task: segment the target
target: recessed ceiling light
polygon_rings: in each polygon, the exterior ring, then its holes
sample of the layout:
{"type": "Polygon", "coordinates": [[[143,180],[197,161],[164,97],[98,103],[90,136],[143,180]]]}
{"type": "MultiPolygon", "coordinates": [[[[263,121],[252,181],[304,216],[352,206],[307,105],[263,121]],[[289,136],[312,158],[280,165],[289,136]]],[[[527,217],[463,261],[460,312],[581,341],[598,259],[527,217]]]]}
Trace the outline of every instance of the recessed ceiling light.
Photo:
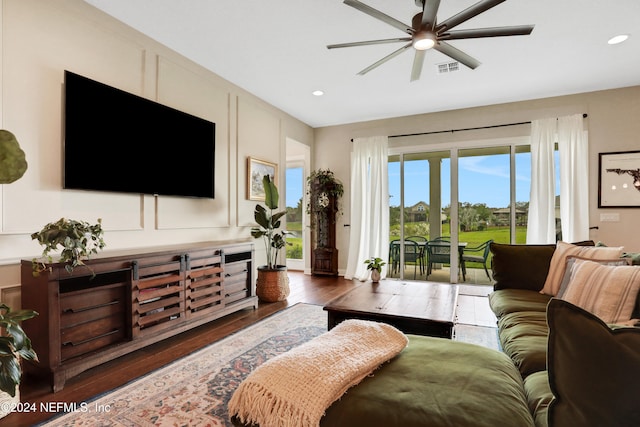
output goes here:
{"type": "Polygon", "coordinates": [[[613,45],[621,43],[628,39],[629,36],[625,34],[621,35],[619,35],[615,36],[608,40],[608,44],[613,45]]]}
{"type": "Polygon", "coordinates": [[[324,95],[324,92],[321,90],[316,90],[311,93],[315,96],[319,96],[317,97],[324,95]]]}

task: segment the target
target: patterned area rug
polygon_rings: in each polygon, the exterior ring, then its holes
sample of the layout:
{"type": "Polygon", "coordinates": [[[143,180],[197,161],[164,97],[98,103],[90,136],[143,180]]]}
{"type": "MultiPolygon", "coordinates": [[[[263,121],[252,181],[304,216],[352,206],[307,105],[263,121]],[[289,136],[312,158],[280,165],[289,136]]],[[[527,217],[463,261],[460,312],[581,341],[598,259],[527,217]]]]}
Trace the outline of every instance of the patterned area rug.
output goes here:
{"type": "Polygon", "coordinates": [[[228,419],[227,404],[238,384],[254,369],[268,359],[287,351],[327,331],[327,315],[320,306],[298,304],[238,332],[123,387],[87,403],[86,411],[65,414],[43,425],[48,426],[108,426],[113,427],[128,426],[232,426],[228,419]]]}

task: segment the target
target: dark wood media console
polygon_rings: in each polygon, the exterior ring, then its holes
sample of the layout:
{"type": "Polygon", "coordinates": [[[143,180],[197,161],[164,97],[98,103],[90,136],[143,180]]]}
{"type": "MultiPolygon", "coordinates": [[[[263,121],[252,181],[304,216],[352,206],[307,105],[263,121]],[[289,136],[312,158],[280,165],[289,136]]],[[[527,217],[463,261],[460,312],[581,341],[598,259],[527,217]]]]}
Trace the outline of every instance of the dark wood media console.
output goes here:
{"type": "Polygon", "coordinates": [[[47,264],[48,269],[36,277],[32,276],[32,260],[23,260],[21,264],[21,283],[22,307],[38,311],[39,315],[23,325],[40,359],[39,363],[24,363],[29,372],[50,376],[54,392],[61,390],[66,380],[88,369],[177,334],[245,308],[258,308],[253,275],[254,265],[254,248],[251,242],[205,242],[186,245],[149,248],[100,254],[69,274],[61,263],[47,264]]]}

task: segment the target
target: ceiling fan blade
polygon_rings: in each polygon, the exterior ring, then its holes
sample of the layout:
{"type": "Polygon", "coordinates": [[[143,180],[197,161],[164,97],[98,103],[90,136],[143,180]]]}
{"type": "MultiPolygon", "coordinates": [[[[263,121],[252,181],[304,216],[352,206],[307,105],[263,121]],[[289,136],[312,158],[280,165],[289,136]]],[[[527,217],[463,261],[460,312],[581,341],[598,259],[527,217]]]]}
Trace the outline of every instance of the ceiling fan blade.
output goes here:
{"type": "Polygon", "coordinates": [[[437,14],[440,4],[440,0],[424,0],[424,4],[421,24],[421,28],[428,31],[432,31],[435,27],[437,14]]]}
{"type": "Polygon", "coordinates": [[[472,69],[477,68],[481,63],[474,58],[465,53],[449,44],[441,41],[432,48],[442,53],[463,64],[472,69]]]}
{"type": "Polygon", "coordinates": [[[337,44],[327,45],[328,49],[340,48],[360,46],[372,45],[392,43],[399,42],[407,42],[413,40],[407,36],[403,38],[383,39],[366,41],[354,42],[337,44]]]}
{"type": "Polygon", "coordinates": [[[449,31],[438,35],[438,40],[450,40],[474,38],[495,37],[505,36],[528,35],[533,31],[535,25],[525,25],[521,26],[497,27],[479,29],[459,30],[449,31]]]}
{"type": "Polygon", "coordinates": [[[482,0],[459,13],[449,18],[437,25],[437,31],[440,32],[444,30],[449,30],[458,25],[480,14],[507,0],[482,0]]]}
{"type": "Polygon", "coordinates": [[[405,32],[409,34],[413,34],[414,32],[413,28],[409,25],[407,25],[389,16],[384,13],[365,4],[357,0],[344,0],[344,4],[348,5],[370,16],[388,24],[405,32]]]}
{"type": "Polygon", "coordinates": [[[416,50],[415,53],[414,59],[411,76],[411,81],[415,81],[420,79],[421,74],[423,66],[425,54],[426,50],[416,50]]]}
{"type": "Polygon", "coordinates": [[[357,73],[359,75],[363,75],[376,68],[386,62],[392,59],[402,53],[408,48],[412,47],[412,43],[408,43],[408,44],[400,48],[369,66],[357,73]]]}

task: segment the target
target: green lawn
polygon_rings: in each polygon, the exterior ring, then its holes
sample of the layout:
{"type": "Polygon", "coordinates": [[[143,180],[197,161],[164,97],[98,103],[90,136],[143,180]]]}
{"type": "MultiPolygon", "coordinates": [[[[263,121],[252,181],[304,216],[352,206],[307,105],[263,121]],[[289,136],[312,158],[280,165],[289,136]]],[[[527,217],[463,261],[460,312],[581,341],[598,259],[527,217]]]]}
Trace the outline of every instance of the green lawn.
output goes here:
{"type": "MultiPolygon", "coordinates": [[[[291,245],[287,245],[286,250],[287,255],[285,256],[289,259],[302,259],[303,250],[302,245],[302,237],[287,237],[287,242],[291,245]]],[[[302,222],[287,222],[287,231],[293,232],[298,235],[302,234],[302,222]]]]}
{"type": "MultiPolygon", "coordinates": [[[[510,243],[510,232],[509,227],[490,227],[485,230],[479,231],[459,232],[459,242],[466,242],[468,247],[475,247],[480,245],[484,242],[491,239],[498,243],[510,243]]],[[[287,242],[292,244],[287,246],[287,258],[302,259],[302,237],[288,237],[287,242]]],[[[516,243],[523,244],[526,242],[526,227],[520,226],[516,228],[516,243]]],[[[302,232],[302,226],[301,222],[289,222],[287,225],[287,230],[300,233],[302,232]]],[[[443,224],[443,229],[442,233],[445,237],[449,235],[449,224],[443,224]]],[[[399,236],[391,234],[389,240],[399,239],[399,236]]],[[[429,234],[423,237],[429,238],[429,234]]],[[[386,257],[387,253],[382,255],[386,257]]]]}

